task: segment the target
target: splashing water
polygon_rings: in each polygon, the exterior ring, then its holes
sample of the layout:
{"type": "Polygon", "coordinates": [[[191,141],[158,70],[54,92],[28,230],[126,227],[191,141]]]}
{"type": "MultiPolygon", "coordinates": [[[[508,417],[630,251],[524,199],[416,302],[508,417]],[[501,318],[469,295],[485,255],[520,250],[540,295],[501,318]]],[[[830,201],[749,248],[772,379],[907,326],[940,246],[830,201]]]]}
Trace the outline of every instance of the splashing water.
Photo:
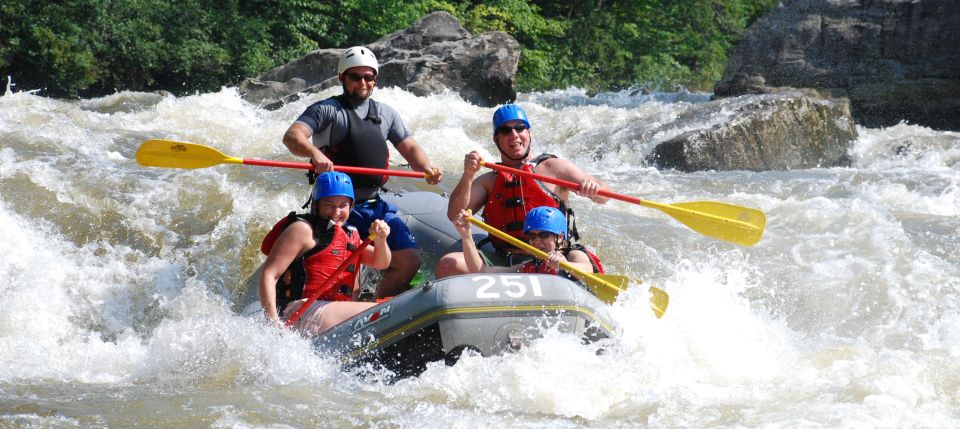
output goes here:
{"type": "MultiPolygon", "coordinates": [[[[960,134],[903,124],[883,129],[863,129],[851,152],[853,167],[773,172],[706,172],[686,174],[653,169],[642,162],[656,144],[685,131],[671,122],[690,106],[708,100],[708,94],[611,93],[591,97],[576,89],[520,96],[533,125],[534,149],[572,159],[617,191],[659,202],[714,200],[761,208],[769,216],[766,234],[758,245],[746,249],[700,236],[656,210],[614,201],[600,207],[574,196],[581,233],[611,271],[661,287],[672,295],[666,318],[654,319],[646,308],[645,288],[634,285],[610,311],[624,329],[620,337],[587,347],[554,331],[517,354],[488,358],[468,356],[452,367],[434,363],[423,376],[389,384],[341,371],[335,360],[315,354],[308,341],[236,314],[232,308],[244,281],[262,261],[258,242],[277,219],[301,205],[308,190],[301,171],[227,165],[197,170],[145,169],[133,156],[142,140],[161,138],[207,144],[231,156],[293,160],[280,142],[284,130],[306,106],[335,92],[317,94],[274,111],[256,110],[231,89],[181,98],[130,92],[73,103],[7,90],[0,106],[0,426],[29,427],[254,427],[276,425],[342,427],[956,427],[960,422],[960,296],[960,134]]],[[[490,138],[490,109],[469,105],[452,92],[423,98],[393,88],[378,90],[374,97],[400,111],[419,144],[449,175],[441,189],[452,190],[466,151],[477,150],[490,160],[499,158],[490,138]]]]}

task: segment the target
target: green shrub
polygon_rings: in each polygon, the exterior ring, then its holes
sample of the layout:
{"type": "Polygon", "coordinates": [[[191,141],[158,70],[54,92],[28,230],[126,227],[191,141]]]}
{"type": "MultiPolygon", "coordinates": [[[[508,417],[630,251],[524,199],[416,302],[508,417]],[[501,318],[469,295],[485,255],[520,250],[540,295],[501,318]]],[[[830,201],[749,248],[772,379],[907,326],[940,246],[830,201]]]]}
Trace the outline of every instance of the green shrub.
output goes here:
{"type": "Polygon", "coordinates": [[[19,90],[38,89],[51,96],[97,96],[124,89],[144,91],[163,89],[179,94],[216,90],[290,61],[320,47],[342,47],[367,43],[406,27],[430,11],[444,10],[454,15],[474,34],[486,31],[505,31],[517,39],[523,49],[516,78],[519,91],[543,90],[573,86],[599,91],[649,85],[680,85],[695,89],[708,89],[719,79],[730,51],[750,23],[775,4],[775,0],[721,0],[543,1],[503,0],[474,1],[454,0],[178,0],[63,0],[51,3],[34,0],[13,0],[0,3],[0,76],[12,75],[19,90]]]}

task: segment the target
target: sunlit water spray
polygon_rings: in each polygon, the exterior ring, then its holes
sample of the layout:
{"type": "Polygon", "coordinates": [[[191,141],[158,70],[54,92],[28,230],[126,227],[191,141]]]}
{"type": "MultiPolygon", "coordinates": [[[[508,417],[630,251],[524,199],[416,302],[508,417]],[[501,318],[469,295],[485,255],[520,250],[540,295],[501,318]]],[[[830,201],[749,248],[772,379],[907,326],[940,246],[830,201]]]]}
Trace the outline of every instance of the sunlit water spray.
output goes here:
{"type": "MultiPolygon", "coordinates": [[[[287,127],[310,103],[339,92],[336,88],[269,112],[246,104],[232,88],[179,98],[127,92],[70,103],[8,91],[0,100],[0,419],[0,426],[74,427],[79,426],[253,427],[286,424],[296,426],[495,427],[957,427],[960,392],[960,296],[960,220],[960,135],[903,124],[879,130],[862,129],[851,151],[853,167],[776,172],[704,172],[687,174],[650,168],[643,160],[656,144],[687,130],[673,121],[691,106],[707,101],[708,94],[622,92],[592,97],[576,90],[520,95],[533,125],[534,149],[571,159],[619,192],[659,202],[714,200],[761,208],[768,216],[767,232],[757,246],[746,248],[704,237],[658,211],[614,200],[600,207],[574,196],[581,234],[603,259],[608,272],[629,275],[635,283],[610,310],[623,329],[619,337],[588,346],[545,327],[545,338],[516,353],[490,358],[466,356],[453,368],[436,362],[420,377],[387,384],[388,374],[358,375],[315,353],[308,340],[276,330],[233,311],[244,282],[260,264],[259,241],[276,220],[303,204],[309,189],[302,171],[228,165],[190,171],[137,166],[133,156],[142,141],[160,137],[209,145],[233,157],[294,160],[279,141],[287,127]],[[669,291],[672,303],[663,320],[652,317],[643,283],[669,291]]],[[[374,96],[398,109],[424,149],[449,176],[436,191],[452,190],[466,152],[477,149],[489,161],[500,158],[490,138],[490,109],[469,105],[452,92],[423,98],[389,87],[374,96]]]]}

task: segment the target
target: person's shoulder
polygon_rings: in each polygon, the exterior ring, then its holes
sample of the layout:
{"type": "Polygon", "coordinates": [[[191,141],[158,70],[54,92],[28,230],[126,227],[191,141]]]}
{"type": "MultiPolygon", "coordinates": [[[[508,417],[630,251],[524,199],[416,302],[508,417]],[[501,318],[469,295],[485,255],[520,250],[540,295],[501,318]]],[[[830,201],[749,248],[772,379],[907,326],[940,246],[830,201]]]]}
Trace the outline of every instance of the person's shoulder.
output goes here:
{"type": "Polygon", "coordinates": [[[283,232],[277,240],[278,242],[297,242],[304,244],[307,240],[312,239],[313,233],[312,228],[309,222],[302,218],[298,218],[287,226],[283,232]]]}
{"type": "Polygon", "coordinates": [[[570,249],[565,256],[568,261],[573,262],[590,263],[590,257],[584,252],[580,250],[576,249],[570,249]]]}
{"type": "Polygon", "coordinates": [[[585,258],[588,257],[587,253],[580,248],[571,248],[568,252],[569,257],[570,256],[581,256],[585,258]]]}
{"type": "Polygon", "coordinates": [[[571,162],[556,155],[547,153],[542,153],[534,157],[530,158],[528,162],[532,163],[535,165],[543,165],[547,166],[571,162]]]}
{"type": "Polygon", "coordinates": [[[389,112],[393,114],[397,113],[396,109],[390,105],[384,102],[370,98],[368,100],[375,103],[379,111],[384,112],[389,112]]]}
{"type": "Polygon", "coordinates": [[[530,158],[528,162],[536,165],[547,161],[553,159],[559,159],[558,156],[550,153],[542,153],[530,158]]]}
{"type": "Polygon", "coordinates": [[[485,185],[488,184],[492,185],[496,180],[497,175],[496,172],[489,171],[481,174],[474,179],[474,182],[485,185]]]}
{"type": "Polygon", "coordinates": [[[536,165],[535,169],[539,170],[543,173],[554,173],[558,174],[568,172],[580,171],[580,168],[575,165],[572,161],[553,156],[542,160],[536,165]]]}
{"type": "Polygon", "coordinates": [[[400,114],[397,109],[386,103],[371,99],[370,100],[376,103],[377,109],[379,114],[386,119],[391,120],[395,120],[396,118],[400,118],[400,114]]]}
{"type": "Polygon", "coordinates": [[[309,220],[303,217],[299,217],[287,227],[287,230],[293,231],[293,232],[298,234],[306,232],[312,233],[312,226],[309,220]]]}
{"type": "Polygon", "coordinates": [[[326,109],[337,110],[341,108],[340,104],[336,101],[335,97],[329,97],[324,99],[317,101],[308,106],[306,110],[308,111],[315,110],[324,110],[326,109]]]}

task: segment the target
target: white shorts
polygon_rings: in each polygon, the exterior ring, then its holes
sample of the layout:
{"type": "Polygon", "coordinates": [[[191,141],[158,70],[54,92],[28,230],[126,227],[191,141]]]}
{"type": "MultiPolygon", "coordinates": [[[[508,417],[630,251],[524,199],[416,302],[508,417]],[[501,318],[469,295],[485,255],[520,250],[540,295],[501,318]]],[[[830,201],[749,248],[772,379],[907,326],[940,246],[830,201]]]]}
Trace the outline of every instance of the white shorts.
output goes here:
{"type": "MultiPolygon", "coordinates": [[[[327,301],[317,300],[303,313],[294,325],[294,327],[304,333],[319,334],[321,325],[321,319],[325,306],[332,301],[327,301]]],[[[282,318],[287,321],[308,299],[304,298],[296,301],[290,302],[283,311],[282,318]]]]}

